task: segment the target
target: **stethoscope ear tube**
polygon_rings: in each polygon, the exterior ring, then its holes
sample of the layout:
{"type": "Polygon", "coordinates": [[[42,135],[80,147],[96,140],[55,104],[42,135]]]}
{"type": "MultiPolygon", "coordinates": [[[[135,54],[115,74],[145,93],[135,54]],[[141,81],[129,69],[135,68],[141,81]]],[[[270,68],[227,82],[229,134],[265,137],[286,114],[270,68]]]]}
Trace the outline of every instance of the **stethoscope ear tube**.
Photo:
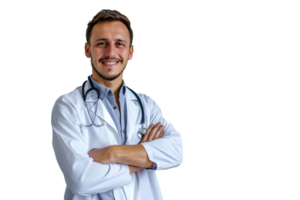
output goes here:
{"type": "Polygon", "coordinates": [[[139,97],[133,90],[126,86],[135,96],[137,98],[140,105],[140,107],[142,111],[142,117],[141,121],[142,127],[138,130],[138,134],[137,134],[140,139],[142,138],[142,135],[146,135],[147,131],[147,130],[144,126],[144,121],[145,123],[144,116],[144,111],[142,103],[139,97]]]}
{"type": "MultiPolygon", "coordinates": [[[[106,122],[104,122],[100,125],[98,125],[94,123],[96,118],[96,114],[95,114],[94,118],[94,120],[92,120],[92,124],[89,125],[81,124],[82,127],[89,127],[93,126],[93,125],[97,127],[104,126],[106,125],[106,122]]],[[[96,106],[96,111],[94,112],[97,113],[98,105],[98,100],[96,106]]]]}
{"type": "Polygon", "coordinates": [[[126,86],[135,96],[137,98],[140,105],[142,111],[142,115],[141,124],[144,124],[144,111],[143,106],[139,97],[133,90],[126,86]]]}

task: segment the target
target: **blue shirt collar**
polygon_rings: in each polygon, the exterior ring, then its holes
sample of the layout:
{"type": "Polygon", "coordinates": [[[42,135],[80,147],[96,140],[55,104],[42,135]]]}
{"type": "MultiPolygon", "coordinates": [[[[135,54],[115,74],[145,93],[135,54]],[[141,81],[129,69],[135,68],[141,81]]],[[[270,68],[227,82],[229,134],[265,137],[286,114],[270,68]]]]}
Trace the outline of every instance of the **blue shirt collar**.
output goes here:
{"type": "MultiPolygon", "coordinates": [[[[100,99],[105,99],[107,95],[113,95],[112,90],[100,84],[91,77],[93,76],[90,76],[95,88],[99,91],[100,95],[100,99]]],[[[125,82],[126,81],[122,80],[122,84],[119,94],[119,96],[125,96],[126,88],[125,82]]]]}

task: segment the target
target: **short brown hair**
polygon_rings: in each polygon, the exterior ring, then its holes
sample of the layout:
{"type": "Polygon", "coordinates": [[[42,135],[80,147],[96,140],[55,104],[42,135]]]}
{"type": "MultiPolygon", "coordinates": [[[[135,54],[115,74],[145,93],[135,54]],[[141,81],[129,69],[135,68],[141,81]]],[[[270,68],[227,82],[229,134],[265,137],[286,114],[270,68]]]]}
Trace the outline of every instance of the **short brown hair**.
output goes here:
{"type": "Polygon", "coordinates": [[[92,21],[89,22],[88,25],[86,32],[86,39],[88,44],[90,45],[90,40],[93,26],[98,23],[104,21],[120,21],[126,26],[129,31],[130,41],[130,46],[132,45],[133,37],[133,33],[131,28],[129,19],[126,16],[115,10],[112,10],[104,9],[99,12],[93,17],[92,21]]]}

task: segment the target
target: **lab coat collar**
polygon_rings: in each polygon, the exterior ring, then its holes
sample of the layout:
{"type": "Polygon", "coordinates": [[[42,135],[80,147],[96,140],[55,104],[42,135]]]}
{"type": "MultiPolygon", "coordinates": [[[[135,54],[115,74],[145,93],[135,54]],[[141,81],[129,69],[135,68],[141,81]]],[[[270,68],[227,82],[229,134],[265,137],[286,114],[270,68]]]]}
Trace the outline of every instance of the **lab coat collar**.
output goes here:
{"type": "MultiPolygon", "coordinates": [[[[129,99],[133,101],[138,99],[134,96],[134,94],[125,86],[125,82],[123,79],[123,83],[122,88],[124,90],[123,93],[124,94],[126,99],[129,99]]],[[[86,102],[96,102],[97,100],[97,92],[93,90],[91,91],[90,91],[86,97],[86,102]]],[[[85,85],[84,92],[85,90],[85,95],[86,93],[91,87],[90,83],[89,82],[88,80],[85,85]]],[[[100,96],[101,98],[101,93],[100,96]]]]}
{"type": "MultiPolygon", "coordinates": [[[[137,101],[137,99],[133,93],[127,88],[126,87],[125,97],[126,101],[127,115],[127,127],[126,125],[127,139],[126,144],[128,144],[135,130],[135,127],[140,124],[141,116],[141,112],[139,106],[136,105],[134,101],[137,101]]],[[[86,98],[86,102],[94,102],[94,104],[90,109],[95,115],[97,102],[98,100],[97,116],[99,117],[112,127],[115,131],[118,136],[118,132],[115,124],[113,120],[104,105],[101,99],[97,99],[97,94],[94,90],[90,91],[87,97],[86,98]]],[[[88,80],[85,86],[85,92],[89,90],[91,87],[88,80]]]]}

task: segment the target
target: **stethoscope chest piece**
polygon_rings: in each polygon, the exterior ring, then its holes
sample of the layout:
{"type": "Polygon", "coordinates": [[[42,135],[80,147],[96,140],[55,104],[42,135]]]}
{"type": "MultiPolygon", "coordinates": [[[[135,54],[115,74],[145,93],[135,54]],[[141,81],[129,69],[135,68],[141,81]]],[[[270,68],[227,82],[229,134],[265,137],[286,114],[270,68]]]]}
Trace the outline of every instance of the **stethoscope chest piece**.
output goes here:
{"type": "Polygon", "coordinates": [[[147,129],[143,127],[142,127],[138,130],[138,134],[137,135],[140,140],[144,134],[145,136],[147,132],[147,129]]]}

